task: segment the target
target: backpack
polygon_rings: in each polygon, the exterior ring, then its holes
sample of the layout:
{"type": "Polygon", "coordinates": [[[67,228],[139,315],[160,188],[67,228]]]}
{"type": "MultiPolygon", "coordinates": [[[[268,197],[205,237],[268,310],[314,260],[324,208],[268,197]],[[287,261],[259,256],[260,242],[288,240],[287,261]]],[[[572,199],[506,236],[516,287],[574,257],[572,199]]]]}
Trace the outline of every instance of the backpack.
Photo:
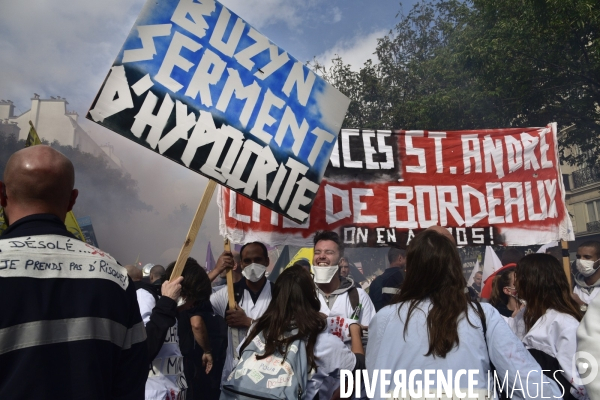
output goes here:
{"type": "Polygon", "coordinates": [[[264,354],[265,340],[261,331],[248,345],[243,351],[237,365],[223,385],[220,400],[269,399],[301,399],[306,390],[308,379],[308,366],[305,343],[301,340],[296,340],[290,344],[285,357],[276,350],[274,354],[266,358],[257,360],[255,356],[264,354]]]}

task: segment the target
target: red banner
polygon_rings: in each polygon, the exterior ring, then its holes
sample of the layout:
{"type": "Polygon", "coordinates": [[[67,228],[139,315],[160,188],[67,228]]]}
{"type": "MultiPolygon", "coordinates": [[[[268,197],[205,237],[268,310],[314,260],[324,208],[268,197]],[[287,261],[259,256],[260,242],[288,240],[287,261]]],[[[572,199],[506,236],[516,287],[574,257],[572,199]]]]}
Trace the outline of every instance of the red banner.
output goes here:
{"type": "Polygon", "coordinates": [[[386,246],[390,244],[405,245],[415,233],[432,225],[446,226],[460,245],[483,245],[491,244],[524,245],[543,244],[560,239],[573,240],[573,228],[564,202],[564,188],[559,165],[556,124],[551,124],[544,128],[519,128],[469,131],[372,131],[342,130],[331,158],[308,221],[303,225],[299,225],[223,187],[218,194],[221,233],[237,243],[259,240],[272,245],[285,244],[309,246],[315,231],[325,229],[339,232],[347,246],[386,246]]]}

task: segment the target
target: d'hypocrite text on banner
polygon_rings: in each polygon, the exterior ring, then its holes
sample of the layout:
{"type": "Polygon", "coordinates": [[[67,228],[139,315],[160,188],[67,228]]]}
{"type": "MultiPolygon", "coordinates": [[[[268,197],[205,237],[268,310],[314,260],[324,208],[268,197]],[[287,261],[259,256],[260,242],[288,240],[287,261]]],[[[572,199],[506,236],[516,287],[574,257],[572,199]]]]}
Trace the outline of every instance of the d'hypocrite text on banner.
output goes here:
{"type": "Polygon", "coordinates": [[[149,0],[144,7],[89,111],[88,118],[172,160],[212,179],[297,222],[303,223],[308,217],[349,103],[346,97],[217,1],[211,0],[186,0],[158,2],[149,0]]]}

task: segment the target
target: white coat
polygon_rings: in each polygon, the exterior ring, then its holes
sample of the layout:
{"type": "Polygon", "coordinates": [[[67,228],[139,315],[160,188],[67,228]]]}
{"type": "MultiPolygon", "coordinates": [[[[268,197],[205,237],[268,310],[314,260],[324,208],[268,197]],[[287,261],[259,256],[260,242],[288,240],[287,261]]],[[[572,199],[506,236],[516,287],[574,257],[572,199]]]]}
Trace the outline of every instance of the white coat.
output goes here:
{"type": "MultiPolygon", "coordinates": [[[[353,311],[347,291],[346,292],[339,294],[331,307],[328,307],[327,303],[323,295],[319,291],[318,295],[321,305],[320,312],[330,317],[339,316],[349,319],[353,311]]],[[[376,312],[374,305],[368,295],[363,289],[357,288],[359,299],[359,303],[362,304],[362,309],[359,318],[359,322],[361,325],[368,326],[374,316],[375,316],[376,312]]]]}
{"type": "MultiPolygon", "coordinates": [[[[255,304],[246,288],[239,304],[249,318],[256,320],[261,317],[266,310],[271,300],[271,283],[267,280],[255,304]]],[[[225,319],[228,302],[228,294],[226,286],[210,296],[210,301],[212,305],[214,312],[225,319]]],[[[234,348],[231,328],[228,328],[228,347],[221,382],[223,383],[227,379],[234,367],[234,348]]],[[[239,334],[240,344],[247,333],[247,329],[239,328],[239,334]]]]}
{"type": "Polygon", "coordinates": [[[569,389],[576,398],[583,400],[588,399],[587,393],[584,386],[577,383],[580,378],[579,374],[573,362],[577,348],[577,330],[579,326],[579,321],[570,315],[551,309],[547,310],[543,316],[539,318],[530,330],[526,331],[525,323],[523,318],[525,310],[525,307],[508,323],[519,338],[520,338],[527,349],[533,349],[541,351],[556,359],[560,365],[563,371],[562,373],[568,382],[571,382],[574,387],[569,389]]]}
{"type": "Polygon", "coordinates": [[[314,354],[317,358],[316,362],[317,366],[317,371],[311,376],[307,385],[306,395],[302,398],[306,400],[312,400],[318,392],[319,394],[319,399],[329,399],[333,393],[340,385],[340,370],[354,370],[356,363],[356,357],[344,343],[336,335],[324,332],[318,335],[314,350],[314,354]]]}
{"type": "Polygon", "coordinates": [[[600,400],[600,367],[599,369],[600,360],[600,296],[597,296],[590,305],[586,313],[577,330],[577,338],[578,342],[577,347],[581,361],[587,363],[590,372],[585,371],[583,378],[588,395],[591,400],[600,400]],[[597,375],[594,376],[594,370],[597,375]]]}
{"type": "MultiPolygon", "coordinates": [[[[515,384],[519,388],[521,382],[527,391],[513,390],[507,394],[514,399],[523,399],[538,393],[542,381],[544,390],[543,395],[561,398],[561,391],[557,384],[543,374],[539,365],[514,334],[495,308],[488,304],[481,304],[486,318],[487,329],[485,342],[480,316],[471,308],[468,312],[469,321],[465,318],[460,319],[458,325],[459,344],[443,357],[425,356],[429,348],[429,340],[426,320],[431,304],[427,299],[420,304],[411,316],[405,336],[403,335],[408,308],[408,304],[396,304],[385,307],[379,311],[369,326],[369,340],[367,348],[366,361],[369,374],[373,374],[375,370],[390,370],[392,375],[397,371],[406,371],[406,377],[414,370],[435,370],[436,374],[430,377],[437,383],[439,371],[446,376],[448,370],[452,371],[452,378],[456,377],[459,370],[476,370],[474,377],[477,382],[472,388],[484,392],[488,390],[487,378],[491,360],[495,366],[497,375],[502,378],[508,373],[510,388],[514,388],[517,372],[521,379],[515,384]]],[[[469,389],[467,375],[461,375],[459,379],[460,389],[469,389]]],[[[373,399],[381,399],[381,381],[377,380],[373,399]]],[[[383,394],[396,386],[392,385],[384,388],[383,394]]],[[[436,385],[429,390],[437,390],[436,385]]]]}

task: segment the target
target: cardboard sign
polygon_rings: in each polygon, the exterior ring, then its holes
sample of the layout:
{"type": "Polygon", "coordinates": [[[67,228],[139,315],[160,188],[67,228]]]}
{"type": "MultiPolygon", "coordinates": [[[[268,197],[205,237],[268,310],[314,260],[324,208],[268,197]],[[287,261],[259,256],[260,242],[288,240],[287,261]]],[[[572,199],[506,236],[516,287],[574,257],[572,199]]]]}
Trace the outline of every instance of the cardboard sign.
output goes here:
{"type": "Polygon", "coordinates": [[[300,223],[306,220],[317,192],[349,103],[346,97],[217,1],[207,0],[152,1],[148,0],[88,112],[88,118],[267,207],[300,223]]]}
{"type": "Polygon", "coordinates": [[[417,232],[433,225],[448,227],[459,245],[524,245],[543,244],[562,239],[574,240],[573,228],[564,201],[565,193],[559,166],[556,123],[543,128],[523,128],[471,131],[342,131],[308,221],[299,225],[226,190],[218,192],[221,221],[221,232],[233,241],[241,243],[257,240],[271,244],[284,244],[312,247],[311,238],[317,230],[337,230],[347,246],[371,246],[406,245],[417,232]]]}

